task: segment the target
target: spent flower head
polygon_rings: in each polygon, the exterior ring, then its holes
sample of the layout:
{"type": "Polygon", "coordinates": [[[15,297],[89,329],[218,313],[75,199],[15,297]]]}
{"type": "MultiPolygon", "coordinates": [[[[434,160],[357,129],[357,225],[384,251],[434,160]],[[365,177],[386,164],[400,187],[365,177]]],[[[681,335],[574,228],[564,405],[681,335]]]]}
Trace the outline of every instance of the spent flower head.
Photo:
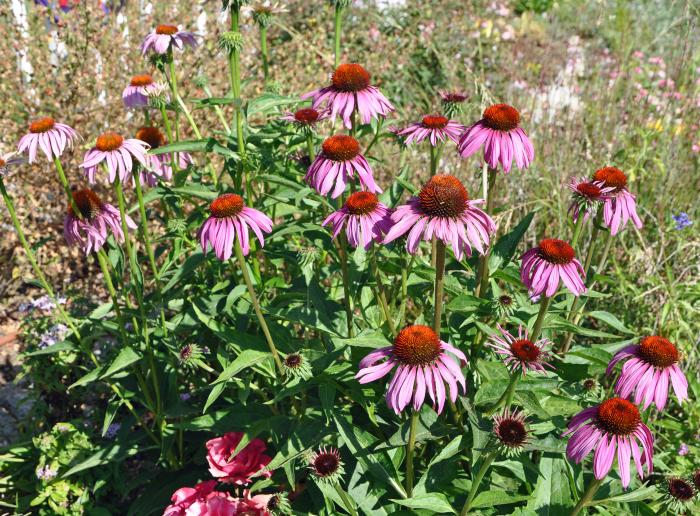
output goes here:
{"type": "Polygon", "coordinates": [[[526,418],[524,414],[516,410],[507,409],[501,414],[495,415],[493,419],[493,433],[498,451],[505,456],[511,457],[519,454],[528,442],[529,438],[529,431],[526,424],[526,418]]]}
{"type": "Polygon", "coordinates": [[[665,486],[662,489],[664,505],[674,514],[684,514],[692,503],[696,493],[695,487],[690,480],[682,477],[671,477],[666,480],[665,486]]]}
{"type": "Polygon", "coordinates": [[[298,378],[306,380],[310,379],[312,376],[312,370],[307,358],[301,353],[296,352],[285,355],[283,362],[283,367],[287,376],[293,378],[298,378]]]}
{"type": "Polygon", "coordinates": [[[235,52],[239,52],[243,49],[244,41],[243,37],[241,33],[236,31],[227,31],[220,35],[218,43],[219,48],[229,54],[231,54],[235,52]]]}
{"type": "Polygon", "coordinates": [[[317,451],[312,453],[309,459],[309,468],[314,478],[318,481],[332,485],[338,482],[344,473],[344,466],[338,450],[334,448],[328,448],[322,447],[317,451]]]}

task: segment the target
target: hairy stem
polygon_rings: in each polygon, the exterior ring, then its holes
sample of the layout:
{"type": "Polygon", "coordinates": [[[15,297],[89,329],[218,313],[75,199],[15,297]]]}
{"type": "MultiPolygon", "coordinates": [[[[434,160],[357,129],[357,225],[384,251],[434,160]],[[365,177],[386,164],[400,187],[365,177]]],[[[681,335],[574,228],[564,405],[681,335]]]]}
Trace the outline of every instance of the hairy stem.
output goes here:
{"type": "Polygon", "coordinates": [[[406,451],[406,486],[405,488],[408,499],[412,497],[414,482],[414,470],[413,465],[415,447],[417,423],[419,413],[415,410],[411,410],[409,434],[406,451]]]}
{"type": "Polygon", "coordinates": [[[445,243],[438,239],[436,242],[436,260],[435,273],[434,296],[434,311],[433,328],[439,338],[440,334],[442,313],[444,282],[446,248],[445,243]]]}
{"type": "Polygon", "coordinates": [[[460,512],[460,516],[464,516],[468,514],[475,497],[478,491],[478,488],[486,473],[497,456],[495,452],[492,452],[482,459],[482,464],[472,481],[472,484],[465,503],[460,512]]]}

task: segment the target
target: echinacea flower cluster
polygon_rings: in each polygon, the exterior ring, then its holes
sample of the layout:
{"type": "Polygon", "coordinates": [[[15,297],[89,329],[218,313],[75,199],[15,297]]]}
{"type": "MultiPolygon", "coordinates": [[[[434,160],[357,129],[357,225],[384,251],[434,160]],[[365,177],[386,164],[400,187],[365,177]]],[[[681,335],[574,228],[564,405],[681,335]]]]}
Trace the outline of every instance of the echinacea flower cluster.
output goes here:
{"type": "Polygon", "coordinates": [[[611,235],[615,236],[631,220],[634,225],[640,230],[643,226],[642,222],[637,213],[636,208],[636,198],[627,188],[627,177],[620,169],[613,167],[605,167],[596,171],[593,176],[593,181],[602,183],[606,187],[612,189],[609,193],[604,201],[603,214],[605,224],[610,230],[611,235]]]}
{"type": "Polygon", "coordinates": [[[576,222],[582,212],[585,219],[596,213],[600,204],[608,199],[608,194],[614,190],[614,188],[605,186],[604,182],[600,181],[594,181],[583,178],[572,178],[568,186],[572,193],[569,211],[573,221],[576,222]]]}

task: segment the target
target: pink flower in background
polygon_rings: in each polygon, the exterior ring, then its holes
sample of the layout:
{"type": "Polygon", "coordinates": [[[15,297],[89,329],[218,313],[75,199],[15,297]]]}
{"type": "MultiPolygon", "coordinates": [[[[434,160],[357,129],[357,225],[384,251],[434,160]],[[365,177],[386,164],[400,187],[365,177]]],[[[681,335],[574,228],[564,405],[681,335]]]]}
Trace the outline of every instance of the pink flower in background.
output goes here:
{"type": "MultiPolygon", "coordinates": [[[[185,170],[189,165],[193,164],[193,160],[190,154],[186,152],[174,152],[176,153],[148,154],[146,156],[149,165],[148,169],[141,169],[140,174],[141,183],[153,187],[157,185],[159,178],[165,181],[171,181],[173,174],[173,166],[172,168],[173,154],[178,163],[176,165],[179,170],[185,170]]],[[[140,140],[149,145],[151,151],[152,151],[168,144],[164,134],[157,127],[141,127],[136,134],[136,139],[140,140]]]]}
{"type": "Polygon", "coordinates": [[[585,178],[572,178],[568,186],[572,193],[570,206],[568,210],[574,222],[578,220],[579,214],[583,211],[585,220],[597,211],[599,204],[607,199],[610,192],[615,190],[611,187],[606,187],[602,181],[591,181],[585,178]]]}
{"type": "Polygon", "coordinates": [[[642,422],[638,408],[629,401],[621,398],[612,398],[604,401],[598,406],[585,409],[573,417],[568,425],[568,429],[562,436],[571,436],[567,445],[567,456],[576,463],[580,463],[594,449],[593,468],[595,478],[600,480],[608,474],[616,457],[622,485],[625,489],[630,484],[630,460],[633,459],[640,478],[644,477],[643,465],[646,464],[647,474],[653,471],[653,452],[654,438],[648,427],[642,422]],[[643,450],[640,454],[639,444],[643,450]]]}
{"type": "Polygon", "coordinates": [[[522,255],[521,274],[521,280],[528,289],[531,297],[543,295],[550,297],[556,293],[561,281],[576,297],[586,291],[584,283],[585,274],[582,265],[575,257],[575,251],[568,243],[557,239],[542,239],[537,247],[531,249],[522,255]]]}
{"type": "Polygon", "coordinates": [[[180,31],[176,25],[158,25],[153,33],[147,35],[141,47],[142,54],[145,55],[150,51],[160,54],[166,54],[172,46],[182,51],[186,45],[192,47],[197,46],[196,34],[185,31],[180,31]]]}
{"type": "Polygon", "coordinates": [[[319,194],[325,195],[331,192],[331,197],[335,199],[341,195],[345,190],[348,180],[357,174],[361,187],[373,193],[381,193],[382,191],[373,179],[373,172],[366,158],[361,154],[359,143],[355,138],[345,135],[336,135],[328,138],[322,143],[322,150],[308,169],[305,179],[319,194]]]}
{"type": "Polygon", "coordinates": [[[193,512],[187,510],[196,502],[205,500],[213,493],[218,482],[214,480],[207,481],[198,483],[194,488],[188,487],[181,488],[175,491],[171,497],[172,504],[166,508],[162,516],[184,516],[193,512]]]}
{"type": "Polygon", "coordinates": [[[269,478],[273,474],[269,471],[263,471],[264,467],[271,461],[271,457],[265,455],[266,445],[261,439],[252,439],[245,447],[232,457],[244,434],[240,432],[229,432],[220,437],[207,441],[206,445],[208,452],[207,458],[210,474],[222,482],[240,485],[245,485],[252,482],[252,477],[260,475],[269,478]]]}
{"type": "Polygon", "coordinates": [[[518,329],[518,338],[515,337],[507,331],[499,324],[496,324],[501,334],[500,336],[491,336],[487,345],[493,349],[503,358],[506,365],[512,373],[519,369],[522,370],[523,377],[529,371],[534,371],[542,373],[546,372],[545,367],[552,369],[555,367],[546,361],[551,359],[551,355],[547,349],[552,343],[546,338],[542,338],[535,342],[529,341],[527,329],[520,325],[518,329]]]}
{"type": "Polygon", "coordinates": [[[688,399],[688,382],[682,371],[678,366],[680,355],[677,348],[668,339],[658,336],[648,336],[641,339],[640,343],[627,346],[617,352],[608,365],[606,374],[610,375],[618,362],[625,361],[618,379],[615,385],[615,393],[624,398],[628,398],[634,393],[634,402],[645,410],[654,402],[658,410],[663,410],[666,404],[670,385],[672,386],[677,398],[680,403],[688,399]]]}
{"type": "Polygon", "coordinates": [[[288,112],[279,119],[286,121],[291,122],[300,127],[313,127],[319,122],[328,118],[329,116],[326,111],[319,111],[313,108],[303,108],[293,112],[288,112]]]}
{"type": "Polygon", "coordinates": [[[303,99],[312,99],[312,108],[327,107],[333,118],[340,115],[344,122],[345,127],[349,129],[352,127],[352,116],[355,109],[359,114],[361,123],[369,124],[372,118],[386,117],[389,113],[395,110],[394,106],[387,99],[376,87],[370,84],[371,75],[360,64],[340,64],[331,77],[331,85],[302,95],[303,99]]]}
{"type": "Polygon", "coordinates": [[[9,152],[11,153],[0,154],[0,178],[5,178],[8,174],[10,169],[27,161],[24,157],[20,156],[15,152],[9,152]]]}
{"type": "Polygon", "coordinates": [[[72,148],[75,140],[79,138],[78,133],[68,125],[56,122],[52,117],[45,117],[32,122],[29,127],[29,133],[23,136],[18,143],[18,153],[28,152],[28,160],[30,164],[36,161],[37,150],[40,149],[46,156],[48,160],[52,161],[62,155],[66,147],[72,148]]]}
{"type": "Polygon", "coordinates": [[[149,103],[149,94],[158,89],[158,85],[149,74],[133,76],[129,85],[125,88],[122,94],[122,99],[125,106],[129,108],[147,107],[149,103]]]}
{"type": "Polygon", "coordinates": [[[209,245],[213,248],[218,259],[224,261],[231,257],[235,240],[238,238],[244,256],[247,256],[250,250],[249,237],[249,228],[251,228],[264,248],[264,238],[263,233],[269,233],[272,229],[272,220],[265,214],[255,209],[246,206],[242,197],[236,194],[228,193],[217,197],[210,205],[210,216],[201,227],[198,234],[203,252],[207,253],[209,245]]]}
{"type": "Polygon", "coordinates": [[[636,199],[634,195],[627,190],[627,177],[620,169],[613,167],[605,167],[595,172],[593,176],[593,181],[602,182],[605,187],[609,187],[613,189],[605,200],[603,215],[604,221],[613,236],[623,229],[630,219],[639,230],[643,225],[636,211],[636,199]]]}
{"type": "Polygon", "coordinates": [[[458,147],[461,156],[466,158],[474,154],[483,146],[484,150],[484,159],[492,169],[496,169],[500,163],[507,174],[510,170],[514,159],[519,169],[527,168],[534,159],[534,148],[526,134],[520,126],[520,113],[514,108],[506,104],[497,104],[491,106],[484,111],[482,119],[468,128],[461,138],[458,147]]]}
{"type": "Polygon", "coordinates": [[[476,248],[480,255],[484,253],[490,242],[490,235],[495,232],[495,223],[484,211],[476,207],[484,200],[470,200],[466,189],[456,177],[445,174],[433,176],[423,187],[417,197],[412,197],[406,205],[399,206],[391,215],[393,225],[384,238],[384,242],[388,243],[407,234],[406,248],[411,255],[416,253],[421,240],[432,241],[433,235],[442,241],[451,248],[459,261],[464,254],[471,256],[472,248],[476,248]]]}
{"type": "Polygon", "coordinates": [[[390,210],[378,200],[376,194],[369,192],[357,192],[350,195],[342,208],[331,214],[323,221],[322,226],[333,223],[333,237],[335,238],[344,227],[347,236],[348,242],[353,248],[362,247],[369,249],[373,242],[381,242],[383,235],[391,227],[390,210]]]}
{"type": "Polygon", "coordinates": [[[441,115],[427,115],[422,118],[421,122],[417,122],[410,124],[407,128],[402,130],[399,134],[405,137],[405,144],[408,145],[414,142],[419,143],[427,138],[432,146],[434,147],[443,142],[448,138],[456,143],[466,128],[457,122],[441,115]]]}
{"type": "Polygon", "coordinates": [[[97,138],[95,146],[87,152],[81,165],[88,180],[93,185],[96,181],[96,174],[100,164],[104,163],[107,169],[109,182],[114,183],[118,177],[122,184],[126,184],[131,178],[135,160],[148,169],[148,159],[146,153],[148,149],[148,144],[138,139],[125,139],[119,134],[112,132],[107,132],[97,138]]]}
{"type": "MultiPolygon", "coordinates": [[[[101,249],[105,244],[110,232],[114,235],[115,241],[122,243],[124,238],[119,210],[110,204],[102,202],[98,195],[90,189],[72,191],[73,199],[82,217],[82,221],[69,204],[64,220],[64,235],[69,245],[81,245],[86,256],[101,249]]],[[[137,229],[136,223],[126,214],[126,223],[128,228],[137,229]]]]}
{"type": "Polygon", "coordinates": [[[396,366],[398,367],[389,385],[386,397],[388,406],[398,414],[404,410],[412,401],[413,410],[420,410],[427,393],[438,413],[442,412],[446,399],[445,382],[449,387],[451,401],[456,401],[459,389],[458,384],[462,386],[462,391],[466,392],[466,381],[459,365],[465,366],[467,361],[466,356],[461,351],[440,339],[432,328],[421,325],[411,325],[401,330],[394,340],[393,345],[375,350],[359,362],[359,371],[355,377],[362,384],[369,383],[385,376],[396,366]],[[383,357],[388,359],[377,364],[383,357]],[[459,362],[452,357],[458,357],[459,362]]]}

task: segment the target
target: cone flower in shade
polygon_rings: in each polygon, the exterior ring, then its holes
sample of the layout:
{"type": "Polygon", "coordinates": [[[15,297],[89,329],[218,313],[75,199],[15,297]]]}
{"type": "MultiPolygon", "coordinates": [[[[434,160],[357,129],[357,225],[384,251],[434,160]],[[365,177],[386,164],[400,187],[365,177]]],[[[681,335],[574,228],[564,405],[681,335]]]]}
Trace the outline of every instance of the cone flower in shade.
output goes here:
{"type": "Polygon", "coordinates": [[[380,242],[387,231],[391,227],[390,212],[388,208],[378,200],[376,194],[369,192],[357,192],[350,195],[342,207],[330,215],[323,221],[322,225],[332,224],[334,239],[344,227],[348,241],[353,248],[362,247],[369,249],[373,242],[380,242]]]}
{"type": "Polygon", "coordinates": [[[562,282],[576,297],[586,291],[584,280],[585,275],[582,265],[576,257],[574,249],[566,242],[556,239],[542,239],[537,247],[531,249],[522,255],[521,274],[521,280],[528,289],[532,298],[542,295],[550,297],[556,293],[562,282]]]}
{"type": "Polygon", "coordinates": [[[382,191],[373,179],[373,172],[366,158],[361,154],[359,143],[355,138],[345,135],[335,135],[325,140],[322,145],[322,150],[308,169],[305,179],[309,185],[322,195],[330,194],[333,199],[337,198],[345,191],[347,183],[357,174],[361,188],[372,193],[381,193],[382,191]]]}
{"type": "Polygon", "coordinates": [[[359,382],[363,384],[377,380],[387,375],[396,367],[396,371],[390,382],[386,396],[388,406],[398,414],[411,404],[415,410],[420,410],[425,400],[427,393],[438,413],[442,412],[446,399],[445,383],[449,386],[449,398],[455,403],[461,384],[462,392],[466,392],[466,382],[460,366],[466,366],[466,356],[460,350],[441,340],[432,328],[421,325],[410,325],[400,331],[391,346],[384,347],[370,353],[359,363],[359,372],[355,375],[359,382]]]}
{"type": "Polygon", "coordinates": [[[255,209],[246,206],[242,197],[236,194],[228,193],[220,196],[211,203],[209,208],[210,216],[204,223],[200,229],[198,235],[202,249],[206,253],[209,246],[213,248],[218,259],[223,261],[229,259],[233,252],[233,245],[237,237],[245,257],[250,252],[249,233],[251,228],[260,242],[262,248],[264,245],[264,234],[272,231],[272,220],[263,213],[255,209]]]}
{"type": "MultiPolygon", "coordinates": [[[[103,248],[111,232],[117,242],[123,242],[124,238],[119,210],[110,204],[104,203],[96,193],[89,189],[82,189],[71,192],[82,219],[74,211],[72,205],[68,205],[67,212],[64,218],[64,235],[69,245],[77,245],[81,246],[86,256],[103,248]]],[[[126,223],[128,228],[137,229],[136,223],[126,214],[126,223]]]]}
{"type": "Polygon", "coordinates": [[[497,104],[489,107],[484,111],[482,119],[468,128],[461,138],[458,147],[459,152],[462,157],[466,158],[476,153],[480,148],[484,147],[484,160],[492,169],[496,169],[500,163],[505,173],[510,171],[514,159],[518,169],[528,168],[534,159],[534,148],[527,135],[520,126],[520,113],[514,108],[506,104],[497,104]]]}
{"type": "Polygon", "coordinates": [[[399,206],[391,215],[392,224],[383,241],[387,243],[407,234],[406,248],[409,253],[416,254],[421,240],[431,241],[434,236],[451,248],[459,261],[465,255],[471,256],[473,247],[483,255],[490,242],[490,237],[496,230],[493,220],[482,210],[476,207],[484,202],[482,199],[470,200],[466,189],[456,177],[445,174],[433,176],[423,187],[418,196],[411,198],[406,205],[399,206]]]}
{"type": "Polygon", "coordinates": [[[385,117],[395,109],[385,96],[370,82],[371,76],[360,64],[341,64],[334,72],[329,86],[304,94],[302,99],[312,99],[312,107],[316,109],[327,108],[333,118],[340,116],[343,120],[345,127],[351,129],[353,112],[357,110],[361,123],[369,124],[373,118],[385,117]]]}
{"type": "Polygon", "coordinates": [[[643,464],[650,475],[652,468],[654,438],[650,430],[641,420],[639,409],[630,401],[620,398],[611,398],[604,401],[600,405],[585,409],[573,417],[568,425],[568,429],[562,436],[570,436],[567,446],[567,456],[578,464],[590,453],[594,451],[593,463],[594,477],[599,480],[603,478],[609,473],[616,458],[622,485],[626,488],[630,482],[630,461],[633,460],[640,478],[644,477],[643,464]]]}
{"type": "Polygon", "coordinates": [[[664,410],[668,398],[669,386],[672,386],[677,398],[680,403],[688,399],[688,383],[684,374],[678,365],[680,354],[676,346],[667,339],[659,336],[648,336],[641,339],[640,343],[624,347],[614,355],[607,368],[606,374],[611,375],[617,363],[624,362],[623,366],[615,386],[615,393],[623,398],[627,398],[634,394],[634,403],[641,406],[645,411],[653,402],[659,410],[664,410]]]}
{"type": "Polygon", "coordinates": [[[42,151],[50,162],[60,157],[67,147],[72,148],[75,140],[79,138],[78,133],[72,128],[65,124],[57,122],[52,117],[46,117],[33,121],[29,127],[29,133],[23,136],[18,143],[18,152],[21,153],[27,152],[29,164],[35,162],[38,150],[42,151]]]}
{"type": "Polygon", "coordinates": [[[636,211],[636,198],[627,188],[627,177],[621,170],[614,167],[605,167],[595,172],[593,176],[593,181],[600,182],[607,188],[612,189],[604,201],[603,210],[603,218],[606,226],[610,229],[610,233],[614,236],[622,230],[631,219],[633,223],[638,229],[642,229],[643,225],[636,211]]]}

